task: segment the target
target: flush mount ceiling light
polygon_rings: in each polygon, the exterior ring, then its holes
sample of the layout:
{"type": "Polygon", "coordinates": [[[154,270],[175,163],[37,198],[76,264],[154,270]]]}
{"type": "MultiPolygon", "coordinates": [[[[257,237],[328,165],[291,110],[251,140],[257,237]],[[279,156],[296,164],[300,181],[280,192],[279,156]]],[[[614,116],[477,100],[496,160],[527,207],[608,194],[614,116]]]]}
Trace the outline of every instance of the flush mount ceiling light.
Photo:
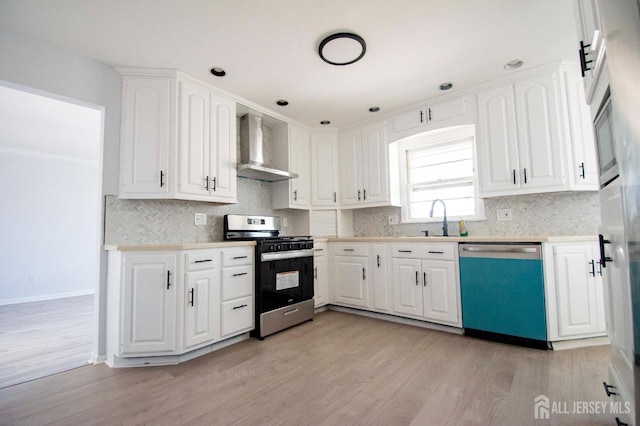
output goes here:
{"type": "Polygon", "coordinates": [[[211,74],[217,77],[224,77],[226,74],[225,70],[219,67],[214,67],[210,69],[211,74]]]}
{"type": "Polygon", "coordinates": [[[440,90],[444,91],[447,90],[451,89],[453,87],[453,83],[449,82],[444,82],[446,83],[443,83],[439,86],[440,90]]]}
{"type": "Polygon", "coordinates": [[[369,111],[373,113],[373,112],[377,112],[380,111],[380,108],[376,106],[372,107],[371,108],[370,106],[369,111]]]}
{"type": "Polygon", "coordinates": [[[322,125],[329,125],[330,123],[330,121],[326,120],[324,120],[319,123],[322,125]]]}
{"type": "Polygon", "coordinates": [[[363,38],[355,34],[346,32],[341,32],[330,35],[323,39],[320,44],[318,49],[318,53],[322,60],[332,65],[341,66],[348,65],[356,62],[364,56],[366,51],[366,44],[363,38]]]}
{"type": "Polygon", "coordinates": [[[286,106],[290,103],[289,102],[283,99],[281,99],[276,101],[276,104],[280,106],[286,106]]]}
{"type": "Polygon", "coordinates": [[[510,70],[518,68],[522,66],[524,62],[518,59],[515,59],[508,62],[504,65],[504,69],[506,70],[510,70]]]}

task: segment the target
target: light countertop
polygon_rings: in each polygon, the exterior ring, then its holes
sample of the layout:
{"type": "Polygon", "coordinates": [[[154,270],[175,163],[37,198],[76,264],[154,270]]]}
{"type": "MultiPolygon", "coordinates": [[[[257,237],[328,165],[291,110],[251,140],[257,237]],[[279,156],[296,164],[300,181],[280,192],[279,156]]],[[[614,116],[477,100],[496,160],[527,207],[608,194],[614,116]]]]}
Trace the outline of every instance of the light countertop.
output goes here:
{"type": "Polygon", "coordinates": [[[535,243],[550,242],[568,242],[591,241],[598,241],[598,235],[580,236],[541,236],[517,236],[511,237],[489,236],[472,236],[466,237],[452,236],[448,237],[436,236],[422,237],[418,236],[412,237],[348,237],[328,238],[328,242],[449,242],[456,243],[460,242],[479,243],[487,242],[492,243],[510,243],[531,242],[535,243]]]}
{"type": "Polygon", "coordinates": [[[155,244],[120,244],[116,245],[108,244],[104,246],[105,250],[110,251],[169,251],[186,250],[203,249],[222,248],[246,246],[255,246],[255,241],[224,241],[220,242],[181,243],[155,244]]]}

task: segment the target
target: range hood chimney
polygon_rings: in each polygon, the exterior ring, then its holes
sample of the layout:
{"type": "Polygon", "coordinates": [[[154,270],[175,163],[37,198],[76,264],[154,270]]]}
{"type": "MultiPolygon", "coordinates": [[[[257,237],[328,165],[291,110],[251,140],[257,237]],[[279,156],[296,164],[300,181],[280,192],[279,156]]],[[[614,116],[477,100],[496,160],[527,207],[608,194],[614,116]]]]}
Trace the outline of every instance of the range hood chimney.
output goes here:
{"type": "Polygon", "coordinates": [[[271,182],[286,180],[298,177],[298,175],[290,172],[277,169],[264,164],[263,145],[262,117],[251,114],[246,114],[240,118],[240,162],[237,166],[237,175],[241,177],[271,182]]]}

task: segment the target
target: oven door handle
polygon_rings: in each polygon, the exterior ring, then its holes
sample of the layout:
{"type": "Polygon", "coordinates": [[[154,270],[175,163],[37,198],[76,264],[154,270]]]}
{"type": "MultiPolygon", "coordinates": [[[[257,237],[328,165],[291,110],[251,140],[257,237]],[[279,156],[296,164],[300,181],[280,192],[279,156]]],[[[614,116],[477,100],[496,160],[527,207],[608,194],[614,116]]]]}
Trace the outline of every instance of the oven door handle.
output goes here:
{"type": "Polygon", "coordinates": [[[268,253],[261,253],[261,261],[263,262],[277,260],[282,260],[296,258],[309,257],[313,257],[313,249],[305,249],[303,250],[296,250],[280,252],[268,253]]]}

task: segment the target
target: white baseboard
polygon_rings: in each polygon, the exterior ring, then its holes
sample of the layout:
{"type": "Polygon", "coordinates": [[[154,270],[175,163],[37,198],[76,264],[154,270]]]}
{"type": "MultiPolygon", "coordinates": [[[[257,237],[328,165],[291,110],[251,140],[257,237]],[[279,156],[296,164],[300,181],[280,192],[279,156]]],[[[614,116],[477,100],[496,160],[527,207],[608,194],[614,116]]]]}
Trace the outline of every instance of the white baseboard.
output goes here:
{"type": "Polygon", "coordinates": [[[53,294],[36,296],[21,298],[7,299],[0,299],[0,306],[24,303],[43,301],[59,299],[82,296],[89,295],[93,295],[95,292],[94,288],[90,290],[85,290],[76,292],[62,293],[53,294]]]}
{"type": "Polygon", "coordinates": [[[610,345],[610,340],[605,336],[600,337],[596,337],[576,339],[551,342],[553,350],[563,350],[579,348],[595,346],[610,345]]]}

